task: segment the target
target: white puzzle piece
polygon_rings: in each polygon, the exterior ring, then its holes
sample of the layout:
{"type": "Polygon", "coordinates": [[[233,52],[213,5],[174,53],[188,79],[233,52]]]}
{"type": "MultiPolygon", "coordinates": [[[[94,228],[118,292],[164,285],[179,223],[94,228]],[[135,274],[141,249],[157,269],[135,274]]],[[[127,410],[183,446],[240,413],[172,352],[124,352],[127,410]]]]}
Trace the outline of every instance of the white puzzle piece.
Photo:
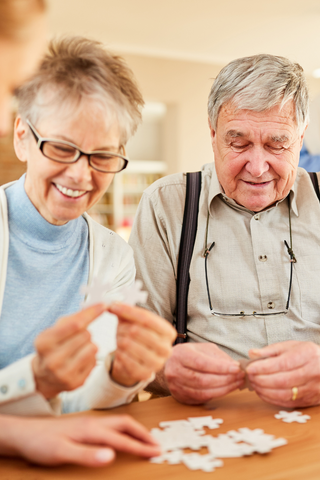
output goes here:
{"type": "Polygon", "coordinates": [[[253,454],[254,450],[252,446],[242,443],[238,443],[231,437],[227,434],[221,434],[216,437],[211,437],[209,441],[208,448],[209,452],[213,455],[218,458],[233,458],[240,457],[253,454]]]}
{"type": "Polygon", "coordinates": [[[148,294],[146,291],[142,291],[143,284],[141,280],[137,280],[132,286],[128,287],[123,287],[120,292],[122,297],[123,297],[122,302],[128,305],[132,305],[133,306],[138,303],[145,304],[147,300],[148,296],[148,294]]]}
{"type": "Polygon", "coordinates": [[[90,298],[81,304],[82,308],[85,308],[92,305],[99,303],[105,303],[105,299],[107,292],[111,290],[112,284],[108,282],[103,283],[99,277],[94,277],[90,285],[84,285],[80,287],[80,293],[85,296],[90,298]]]}
{"type": "Polygon", "coordinates": [[[182,450],[176,450],[168,452],[167,452],[157,457],[152,457],[150,460],[151,463],[155,463],[158,464],[162,463],[166,461],[169,463],[167,464],[175,465],[181,463],[183,452],[182,450]]]}
{"type": "Polygon", "coordinates": [[[276,419],[279,419],[286,423],[291,423],[295,422],[300,423],[306,423],[311,417],[308,415],[303,415],[302,412],[296,411],[289,412],[287,411],[280,411],[279,413],[274,415],[276,419]]]}
{"type": "Polygon", "coordinates": [[[265,434],[262,429],[257,429],[251,430],[248,428],[241,428],[237,431],[229,431],[228,435],[236,441],[239,442],[245,442],[253,447],[255,452],[263,454],[269,452],[273,449],[287,444],[287,442],[284,438],[280,438],[276,439],[273,435],[265,434]]]}
{"type": "Polygon", "coordinates": [[[204,427],[214,429],[218,428],[223,423],[223,419],[214,419],[210,416],[204,417],[191,417],[186,420],[163,421],[159,424],[163,429],[155,428],[151,430],[151,433],[160,445],[163,452],[161,456],[152,458],[150,462],[159,464],[166,461],[170,464],[176,464],[183,463],[189,468],[193,470],[201,470],[207,472],[212,472],[217,467],[223,465],[221,458],[232,458],[250,455],[257,453],[264,454],[269,452],[273,449],[288,444],[284,438],[276,438],[272,435],[267,434],[261,429],[250,430],[249,428],[241,428],[237,431],[233,430],[215,437],[211,435],[205,435],[204,427]],[[196,453],[184,453],[184,449],[188,448],[194,450],[198,450],[202,447],[207,447],[209,453],[203,455],[196,453]]]}
{"type": "MultiPolygon", "coordinates": [[[[93,278],[90,285],[84,285],[80,287],[80,293],[85,296],[90,298],[81,304],[82,308],[84,308],[97,303],[106,303],[106,296],[109,291],[112,290],[112,284],[108,282],[103,283],[103,282],[99,276],[93,278]]],[[[148,295],[147,291],[142,291],[142,283],[140,280],[136,280],[133,285],[120,288],[117,292],[117,296],[120,301],[125,304],[134,306],[137,303],[146,303],[148,295]]]]}
{"type": "Polygon", "coordinates": [[[189,469],[194,470],[201,470],[205,472],[214,472],[215,468],[223,466],[223,461],[215,458],[211,454],[202,455],[195,453],[188,454],[184,454],[182,457],[182,461],[189,469]]]}
{"type": "Polygon", "coordinates": [[[223,422],[223,420],[219,418],[213,419],[212,416],[203,416],[201,417],[188,417],[188,420],[191,424],[195,430],[201,429],[204,427],[206,427],[210,429],[217,429],[223,422]]]}

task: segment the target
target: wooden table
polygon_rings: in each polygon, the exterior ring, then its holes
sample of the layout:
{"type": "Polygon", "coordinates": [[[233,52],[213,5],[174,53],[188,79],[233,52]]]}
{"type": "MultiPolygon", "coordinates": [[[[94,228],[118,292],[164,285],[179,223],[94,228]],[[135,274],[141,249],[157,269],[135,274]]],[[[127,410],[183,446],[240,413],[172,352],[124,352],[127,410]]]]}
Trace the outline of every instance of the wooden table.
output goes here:
{"type": "Polygon", "coordinates": [[[320,480],[320,407],[303,409],[303,413],[309,414],[312,418],[305,424],[287,424],[274,418],[274,414],[280,410],[279,408],[262,402],[255,393],[247,391],[237,391],[215,402],[216,409],[209,411],[200,406],[188,406],[180,404],[170,397],[135,403],[109,411],[99,412],[90,412],[91,415],[109,415],[113,413],[129,413],[150,429],[158,426],[160,421],[182,419],[192,416],[211,415],[225,419],[219,430],[208,431],[214,435],[243,427],[253,428],[263,428],[264,432],[288,439],[288,445],[275,449],[269,454],[263,455],[255,454],[248,457],[224,459],[224,466],[211,473],[205,473],[201,471],[192,471],[183,465],[152,464],[145,460],[127,454],[119,453],[114,464],[108,467],[93,469],[74,466],[47,468],[32,466],[22,460],[12,459],[0,459],[0,480],[79,480],[86,479],[139,480],[158,480],[212,478],[219,480],[320,480]]]}

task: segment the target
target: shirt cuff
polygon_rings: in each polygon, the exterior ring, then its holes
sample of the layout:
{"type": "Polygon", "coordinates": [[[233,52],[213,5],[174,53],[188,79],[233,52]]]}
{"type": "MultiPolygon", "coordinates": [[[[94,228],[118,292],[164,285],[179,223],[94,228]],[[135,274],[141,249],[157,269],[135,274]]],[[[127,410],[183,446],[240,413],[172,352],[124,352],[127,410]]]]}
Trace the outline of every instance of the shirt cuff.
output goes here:
{"type": "Polygon", "coordinates": [[[30,354],[5,368],[0,371],[0,414],[6,414],[32,416],[42,416],[53,415],[60,412],[60,401],[57,397],[48,401],[39,393],[36,390],[36,386],[33,373],[32,362],[35,354],[30,354]]]}
{"type": "Polygon", "coordinates": [[[105,368],[107,373],[109,377],[110,384],[114,389],[118,389],[122,391],[123,392],[127,392],[130,396],[131,392],[135,392],[130,401],[134,398],[134,396],[142,390],[150,383],[155,379],[155,373],[152,373],[148,379],[137,383],[132,386],[126,386],[118,383],[114,380],[112,378],[110,374],[110,373],[114,359],[115,351],[111,352],[106,356],[105,361],[105,368]]]}
{"type": "Polygon", "coordinates": [[[145,381],[140,382],[132,387],[123,386],[113,381],[110,376],[109,371],[112,361],[113,354],[111,352],[106,358],[103,363],[98,364],[91,373],[82,387],[73,391],[60,394],[63,403],[62,408],[63,413],[69,413],[92,409],[107,409],[116,407],[131,402],[137,393],[144,389],[155,377],[154,373],[145,381]]]}

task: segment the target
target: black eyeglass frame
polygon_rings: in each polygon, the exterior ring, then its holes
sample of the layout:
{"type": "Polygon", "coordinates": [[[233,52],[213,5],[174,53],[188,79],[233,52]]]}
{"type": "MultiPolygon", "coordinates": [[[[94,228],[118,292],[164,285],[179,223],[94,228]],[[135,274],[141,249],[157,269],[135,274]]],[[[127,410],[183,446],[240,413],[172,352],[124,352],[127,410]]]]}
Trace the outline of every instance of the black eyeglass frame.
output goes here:
{"type": "Polygon", "coordinates": [[[65,164],[72,164],[77,162],[82,155],[87,156],[89,164],[93,169],[102,173],[118,173],[125,169],[129,163],[129,159],[122,155],[111,152],[104,151],[86,152],[80,150],[78,146],[70,142],[49,138],[42,137],[28,119],[26,121],[36,141],[38,147],[42,154],[47,158],[58,163],[65,164]],[[45,154],[43,150],[44,144],[48,142],[52,142],[72,147],[76,150],[76,157],[71,161],[63,161],[52,158],[45,154]],[[112,171],[108,171],[102,170],[96,167],[91,161],[91,156],[99,154],[108,155],[115,157],[121,158],[125,162],[123,166],[120,170],[112,171]]]}
{"type": "MultiPolygon", "coordinates": [[[[250,317],[271,316],[278,315],[287,314],[289,310],[290,299],[292,286],[293,268],[293,264],[297,262],[295,255],[292,249],[292,236],[291,223],[290,200],[288,195],[289,218],[290,248],[286,240],[283,241],[287,249],[287,251],[290,257],[290,272],[289,287],[285,310],[279,312],[265,313],[258,313],[254,311],[250,314],[246,313],[242,311],[238,314],[229,314],[217,312],[213,311],[210,292],[207,269],[207,260],[210,253],[215,244],[213,241],[210,246],[206,248],[203,254],[205,261],[205,272],[206,286],[209,305],[211,315],[221,317],[250,317]]],[[[208,230],[209,218],[209,211],[207,216],[206,237],[206,245],[207,243],[208,230]]]]}

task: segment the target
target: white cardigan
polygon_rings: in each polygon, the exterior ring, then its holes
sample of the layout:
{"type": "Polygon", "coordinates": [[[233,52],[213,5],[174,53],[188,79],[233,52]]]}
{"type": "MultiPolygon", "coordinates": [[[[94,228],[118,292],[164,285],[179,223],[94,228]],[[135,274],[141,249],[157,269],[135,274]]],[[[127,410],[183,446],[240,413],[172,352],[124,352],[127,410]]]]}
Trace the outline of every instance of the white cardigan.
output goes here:
{"type": "MultiPolygon", "coordinates": [[[[35,383],[31,364],[34,354],[29,355],[1,370],[0,371],[0,413],[20,415],[50,415],[63,411],[64,413],[98,408],[111,408],[131,401],[135,395],[151,381],[153,377],[130,388],[124,387],[113,382],[108,373],[110,366],[110,349],[116,346],[115,337],[116,324],[114,316],[105,313],[93,322],[89,327],[92,338],[99,348],[96,367],[92,371],[82,387],[70,392],[64,392],[49,402],[35,390],[35,383]]],[[[103,227],[84,214],[89,230],[89,272],[88,285],[94,276],[102,277],[104,282],[111,283],[114,287],[112,291],[107,294],[110,301],[119,288],[125,285],[131,285],[135,278],[135,269],[132,249],[124,240],[115,233],[103,227]]],[[[12,183],[0,187],[0,317],[6,281],[9,243],[9,235],[7,201],[5,191],[12,183]]],[[[89,295],[86,301],[91,300],[89,295]]]]}

